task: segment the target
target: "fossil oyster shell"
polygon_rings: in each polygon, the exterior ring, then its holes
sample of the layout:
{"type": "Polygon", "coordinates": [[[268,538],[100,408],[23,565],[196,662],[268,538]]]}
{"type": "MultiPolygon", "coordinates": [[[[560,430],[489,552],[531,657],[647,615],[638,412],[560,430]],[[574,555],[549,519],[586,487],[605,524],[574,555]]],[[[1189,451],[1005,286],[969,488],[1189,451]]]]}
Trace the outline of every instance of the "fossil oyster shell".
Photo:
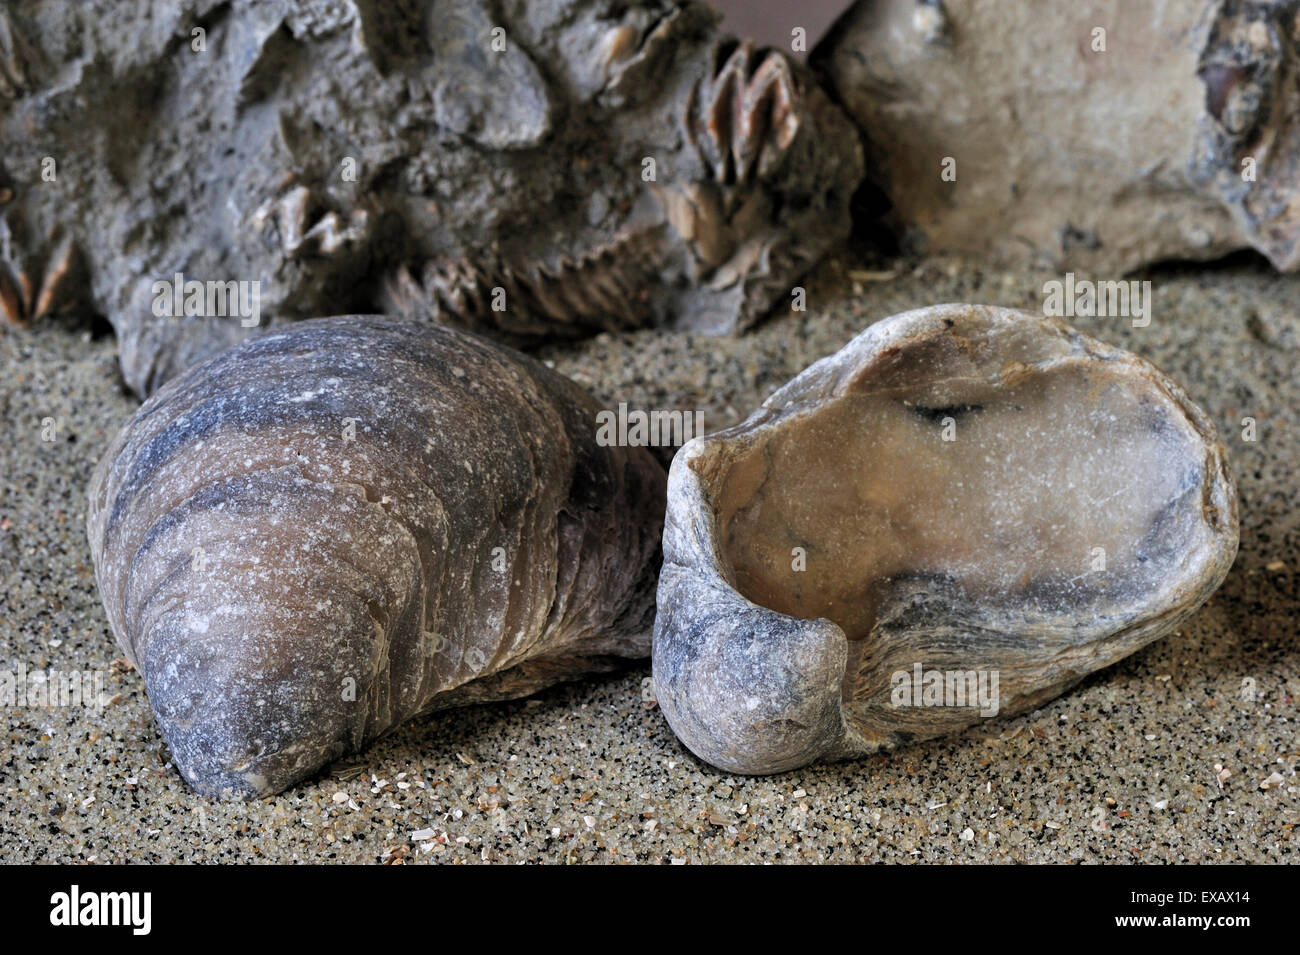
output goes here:
{"type": "Polygon", "coordinates": [[[150,399],[114,440],[92,478],[87,528],[100,590],[113,632],[144,680],[160,728],[184,777],[200,791],[277,792],[412,716],[447,706],[518,696],[584,672],[609,669],[619,658],[647,655],[662,523],[665,472],[645,449],[598,446],[594,403],[577,386],[536,362],[467,333],[380,317],[350,317],[305,322],[242,344],[176,379],[150,399]]]}
{"type": "Polygon", "coordinates": [[[959,729],[991,714],[955,694],[940,701],[896,694],[919,674],[956,674],[974,702],[975,680],[996,688],[991,708],[1008,715],[1032,708],[1183,623],[1222,581],[1235,556],[1238,532],[1235,490],[1211,422],[1178,386],[1145,360],[1087,337],[1060,321],[992,307],[943,305],[902,313],[875,324],[837,353],[805,369],[741,425],[688,442],[672,462],[653,655],[656,696],[673,730],[701,759],[728,771],[771,774],[819,759],[851,758],[959,729]]]}
{"type": "Polygon", "coordinates": [[[803,67],[779,52],[743,46],[717,29],[718,13],[701,4],[669,0],[539,0],[525,4],[468,0],[139,0],[104,18],[92,5],[26,0],[0,8],[0,196],[0,222],[21,223],[28,240],[14,251],[23,262],[49,254],[45,240],[58,227],[68,230],[87,267],[75,292],[115,325],[126,383],[145,396],[178,372],[271,325],[328,314],[383,311],[466,327],[517,344],[659,325],[721,334],[745,328],[788,299],[801,274],[851,231],[849,204],[863,171],[859,133],[803,67]],[[173,317],[157,287],[180,274],[185,283],[258,283],[256,315],[208,305],[173,317]],[[58,159],[54,179],[43,178],[49,158],[58,159]]]}
{"type": "Polygon", "coordinates": [[[1006,263],[1120,272],[1166,259],[1207,260],[1244,248],[1256,248],[1284,272],[1300,268],[1300,2],[1258,0],[1083,0],[1066,4],[985,3],[979,0],[873,0],[858,3],[815,52],[811,62],[865,134],[870,175],[887,196],[905,245],[917,251],[950,252],[1006,263]]]}

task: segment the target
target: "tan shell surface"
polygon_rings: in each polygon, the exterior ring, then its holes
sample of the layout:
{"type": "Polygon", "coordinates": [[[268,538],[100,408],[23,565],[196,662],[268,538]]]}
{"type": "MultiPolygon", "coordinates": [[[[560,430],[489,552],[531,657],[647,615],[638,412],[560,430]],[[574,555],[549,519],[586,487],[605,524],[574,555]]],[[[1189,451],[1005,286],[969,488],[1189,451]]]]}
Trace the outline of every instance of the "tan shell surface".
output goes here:
{"type": "Polygon", "coordinates": [[[1178,386],[1147,361],[1089,338],[1059,321],[991,307],[944,305],[904,313],[878,322],[838,353],[808,368],[741,425],[690,443],[672,464],[654,658],[659,703],[679,736],[703,758],[729,770],[770,773],[826,755],[858,755],[958,729],[988,716],[1025,710],[1176,627],[1219,586],[1238,545],[1235,492],[1214,427],[1178,386]],[[917,677],[940,695],[911,700],[917,677]]]}

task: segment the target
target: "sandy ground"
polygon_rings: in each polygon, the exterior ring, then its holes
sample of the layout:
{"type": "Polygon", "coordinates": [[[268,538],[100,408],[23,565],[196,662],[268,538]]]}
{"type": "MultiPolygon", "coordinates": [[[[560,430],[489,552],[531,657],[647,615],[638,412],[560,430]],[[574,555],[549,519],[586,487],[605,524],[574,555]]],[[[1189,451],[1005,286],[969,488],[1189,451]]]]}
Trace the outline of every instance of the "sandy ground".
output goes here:
{"type": "MultiPolygon", "coordinates": [[[[217,803],[192,794],[170,763],[137,674],[120,667],[95,588],[83,527],[85,486],[102,448],[136,405],[120,384],[112,336],[94,337],[71,319],[24,334],[0,333],[0,671],[79,670],[103,679],[105,708],[0,706],[0,861],[692,862],[759,861],[1285,862],[1300,859],[1298,572],[1300,568],[1300,277],[1279,277],[1250,259],[1222,267],[1155,272],[1153,321],[1143,330],[1115,318],[1076,321],[1084,331],[1139,352],[1181,381],[1221,428],[1241,490],[1241,555],[1223,587],[1183,630],[1097,675],[1033,715],[989,721],[960,736],[856,763],[816,767],[769,778],[732,777],[701,764],[680,745],[643,691],[648,665],[615,677],[558,687],[530,700],[461,710],[416,721],[317,779],[272,799],[217,803]],[[1257,441],[1241,438],[1245,415],[1257,421],[1257,441]]],[[[710,430],[737,420],[806,364],[838,348],[875,319],[919,305],[965,300],[1041,309],[1043,274],[994,274],[954,262],[857,265],[843,260],[825,264],[809,283],[809,311],[780,317],[736,341],[651,332],[600,338],[544,356],[613,406],[700,409],[710,430]]]]}

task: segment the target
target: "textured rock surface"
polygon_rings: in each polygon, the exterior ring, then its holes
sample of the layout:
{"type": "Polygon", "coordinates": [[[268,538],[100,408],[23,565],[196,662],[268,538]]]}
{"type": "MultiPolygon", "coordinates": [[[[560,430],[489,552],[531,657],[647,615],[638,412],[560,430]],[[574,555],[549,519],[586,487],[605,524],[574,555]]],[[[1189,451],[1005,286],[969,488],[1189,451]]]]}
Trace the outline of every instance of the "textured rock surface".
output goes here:
{"type": "Polygon", "coordinates": [[[865,132],[871,173],[893,204],[892,217],[909,247],[930,252],[954,251],[1009,262],[1119,272],[1164,259],[1209,259],[1239,248],[1255,247],[1283,271],[1300,268],[1300,2],[1101,0],[1064,4],[985,3],[977,0],[874,0],[857,4],[813,58],[828,83],[865,132]],[[955,181],[941,178],[945,158],[955,160],[955,181]]]}
{"type": "Polygon", "coordinates": [[[581,672],[610,668],[612,658],[646,655],[663,506],[663,470],[644,449],[600,448],[595,440],[595,405],[578,387],[539,364],[471,335],[380,317],[317,320],[247,342],[181,376],[147,402],[109,448],[91,483],[87,522],[96,574],[113,632],[144,679],[164,737],[187,780],[202,791],[276,792],[414,715],[456,704],[519,696],[581,672]]]}
{"type": "Polygon", "coordinates": [[[1180,625],[1210,596],[1233,564],[1238,538],[1236,495],[1213,425],[1176,385],[1146,361],[1089,338],[1062,322],[1004,309],[952,304],[921,309],[883,320],[779,390],[745,423],[689,443],[672,462],[653,661],[658,701],[673,730],[698,756],[726,770],[760,774],[787,770],[817,759],[860,756],[967,727],[983,717],[1024,712],[1180,625]],[[946,674],[975,674],[987,698],[943,696],[946,674]],[[940,673],[939,702],[925,698],[913,674],[940,673]]]}
{"type": "Polygon", "coordinates": [[[107,315],[118,331],[125,378],[141,394],[251,332],[231,317],[154,315],[155,282],[259,281],[262,323],[354,311],[427,312],[516,341],[654,324],[724,333],[756,322],[849,227],[848,200],[861,175],[861,151],[855,129],[800,67],[781,55],[738,45],[715,30],[716,15],[703,6],[673,2],[428,0],[154,0],[124,6],[21,0],[0,10],[0,307],[20,323],[78,301],[107,315]]]}

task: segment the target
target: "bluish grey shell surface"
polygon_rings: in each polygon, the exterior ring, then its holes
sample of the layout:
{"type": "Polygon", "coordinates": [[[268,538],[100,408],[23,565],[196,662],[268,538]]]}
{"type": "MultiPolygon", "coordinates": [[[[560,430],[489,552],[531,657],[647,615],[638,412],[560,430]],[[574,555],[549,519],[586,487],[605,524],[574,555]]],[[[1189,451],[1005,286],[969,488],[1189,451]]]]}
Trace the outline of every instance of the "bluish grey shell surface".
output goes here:
{"type": "Polygon", "coordinates": [[[240,345],[176,378],[145,403],[113,442],[92,478],[87,526],[99,585],[113,632],[144,680],[161,731],[184,777],[199,791],[262,794],[281,790],[412,716],[445,706],[511,697],[648,652],[664,498],[664,470],[645,449],[597,445],[594,401],[575,385],[531,359],[466,333],[371,316],[312,320],[240,345]]]}

